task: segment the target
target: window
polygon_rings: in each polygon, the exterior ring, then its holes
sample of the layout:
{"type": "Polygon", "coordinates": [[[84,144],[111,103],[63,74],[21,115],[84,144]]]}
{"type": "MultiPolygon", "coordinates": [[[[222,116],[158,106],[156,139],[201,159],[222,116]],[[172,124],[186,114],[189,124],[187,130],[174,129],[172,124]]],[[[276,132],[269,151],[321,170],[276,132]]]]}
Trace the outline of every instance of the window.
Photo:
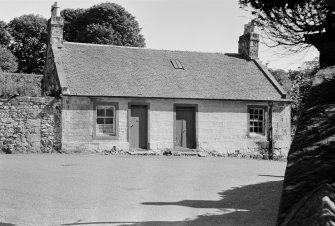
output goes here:
{"type": "Polygon", "coordinates": [[[265,107],[257,107],[253,106],[248,108],[249,116],[249,134],[254,134],[265,135],[265,107]]]}
{"type": "Polygon", "coordinates": [[[110,136],[114,136],[116,135],[115,124],[115,106],[97,105],[96,108],[96,136],[106,136],[104,135],[110,136]]]}
{"type": "Polygon", "coordinates": [[[179,60],[171,60],[173,59],[170,60],[172,64],[175,69],[180,69],[184,70],[184,68],[182,64],[179,60]]]}

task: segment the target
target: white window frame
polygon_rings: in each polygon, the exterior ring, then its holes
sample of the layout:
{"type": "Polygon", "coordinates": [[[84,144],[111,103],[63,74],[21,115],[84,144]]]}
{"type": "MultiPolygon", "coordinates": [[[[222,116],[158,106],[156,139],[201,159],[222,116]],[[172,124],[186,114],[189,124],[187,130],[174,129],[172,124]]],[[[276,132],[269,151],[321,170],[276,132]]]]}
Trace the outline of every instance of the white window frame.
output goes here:
{"type": "Polygon", "coordinates": [[[100,136],[116,136],[116,107],[115,105],[111,105],[99,104],[95,106],[95,116],[96,114],[95,121],[95,136],[99,137],[100,136]],[[99,126],[100,125],[112,125],[112,132],[110,133],[98,132],[100,131],[99,126]],[[107,119],[111,119],[113,120],[113,124],[98,124],[98,119],[104,119],[104,121],[107,119]],[[98,108],[103,108],[105,112],[105,116],[98,116],[98,108]],[[113,110],[113,116],[107,116],[106,113],[106,109],[110,109],[111,107],[113,110]]]}
{"type": "Polygon", "coordinates": [[[249,136],[266,136],[266,132],[267,124],[266,126],[267,118],[266,120],[267,114],[267,106],[261,105],[249,105],[248,108],[248,132],[249,136]],[[255,132],[255,130],[251,131],[253,127],[254,128],[258,128],[256,127],[261,128],[261,131],[262,132],[255,132]],[[255,127],[256,122],[257,123],[262,123],[262,126],[260,127],[259,125],[255,127]],[[253,110],[257,112],[258,113],[255,113],[251,114],[251,110],[253,110]],[[259,114],[260,109],[263,112],[262,115],[259,114]],[[262,119],[258,119],[261,117],[259,116],[262,116],[262,119]],[[252,115],[255,116],[257,117],[252,117],[252,115]],[[254,124],[253,126],[251,125],[254,124]]]}

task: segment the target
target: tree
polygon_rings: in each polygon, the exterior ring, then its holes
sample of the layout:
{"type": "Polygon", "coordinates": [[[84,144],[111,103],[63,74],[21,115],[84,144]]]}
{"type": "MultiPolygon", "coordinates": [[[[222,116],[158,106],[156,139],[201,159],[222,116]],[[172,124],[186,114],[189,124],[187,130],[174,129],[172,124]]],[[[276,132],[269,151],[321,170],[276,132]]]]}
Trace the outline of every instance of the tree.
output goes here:
{"type": "Polygon", "coordinates": [[[7,29],[7,24],[5,22],[1,21],[0,22],[0,45],[6,46],[9,45],[11,38],[11,36],[7,29]]]}
{"type": "Polygon", "coordinates": [[[290,95],[291,90],[292,86],[292,82],[289,77],[289,75],[285,70],[281,69],[275,69],[277,70],[271,69],[269,67],[269,70],[274,77],[280,84],[289,95],[290,95]]]}
{"type": "Polygon", "coordinates": [[[319,65],[318,58],[313,59],[315,60],[305,62],[300,70],[291,70],[288,74],[292,82],[292,86],[290,94],[292,94],[290,96],[293,101],[292,106],[292,114],[293,122],[296,122],[299,115],[301,111],[304,107],[308,94],[310,88],[315,75],[318,71],[319,69],[319,65]]]}
{"type": "Polygon", "coordinates": [[[307,61],[303,63],[302,67],[296,70],[285,71],[281,69],[273,70],[275,69],[269,69],[269,70],[275,78],[282,86],[287,92],[289,96],[292,101],[291,107],[292,113],[291,115],[292,131],[295,131],[299,115],[304,107],[308,94],[310,88],[315,75],[319,69],[319,65],[318,58],[311,61],[307,61]]]}
{"type": "Polygon", "coordinates": [[[85,10],[83,9],[65,9],[61,11],[61,15],[64,19],[64,39],[68,41],[75,41],[78,33],[79,31],[77,30],[79,26],[76,22],[78,18],[79,17],[83,14],[85,10]]]}
{"type": "Polygon", "coordinates": [[[138,23],[134,17],[121,6],[114,3],[102,3],[85,10],[81,9],[74,10],[72,9],[64,9],[61,13],[64,18],[65,22],[64,28],[66,41],[101,44],[107,44],[140,47],[145,47],[145,38],[140,34],[141,30],[138,23]]]}
{"type": "Polygon", "coordinates": [[[39,74],[43,73],[45,61],[46,53],[47,31],[47,23],[46,19],[39,16],[30,14],[31,15],[25,15],[15,18],[9,22],[8,27],[13,39],[13,41],[9,44],[9,48],[18,59],[18,72],[29,73],[34,73],[39,74]]]}
{"type": "Polygon", "coordinates": [[[280,45],[289,47],[288,50],[293,51],[298,51],[310,45],[305,39],[305,35],[308,34],[323,31],[328,25],[327,16],[331,14],[330,7],[324,4],[324,0],[238,0],[242,8],[249,7],[253,8],[253,13],[256,18],[256,24],[261,27],[266,37],[271,41],[266,43],[270,46],[276,46],[280,45]]]}
{"type": "Polygon", "coordinates": [[[18,65],[16,57],[11,53],[11,51],[6,48],[2,46],[0,46],[0,71],[7,72],[16,72],[18,65]]]}

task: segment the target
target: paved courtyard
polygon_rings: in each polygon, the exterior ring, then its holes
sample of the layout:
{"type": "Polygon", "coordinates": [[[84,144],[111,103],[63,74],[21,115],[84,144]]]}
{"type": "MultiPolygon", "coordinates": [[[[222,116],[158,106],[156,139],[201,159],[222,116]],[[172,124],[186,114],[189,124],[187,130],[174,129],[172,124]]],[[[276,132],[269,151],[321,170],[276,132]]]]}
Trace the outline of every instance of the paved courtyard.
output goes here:
{"type": "Polygon", "coordinates": [[[148,157],[88,155],[58,155],[0,155],[0,226],[23,225],[162,225],[261,225],[267,226],[275,225],[275,221],[286,163],[278,162],[225,158],[167,157],[148,157]]]}

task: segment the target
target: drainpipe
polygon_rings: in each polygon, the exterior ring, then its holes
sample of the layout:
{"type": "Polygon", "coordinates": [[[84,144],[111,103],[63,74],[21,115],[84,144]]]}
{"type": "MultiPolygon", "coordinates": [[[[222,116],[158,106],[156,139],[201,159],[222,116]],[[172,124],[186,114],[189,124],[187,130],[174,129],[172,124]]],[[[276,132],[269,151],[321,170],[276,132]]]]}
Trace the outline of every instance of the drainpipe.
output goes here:
{"type": "Polygon", "coordinates": [[[272,118],[273,106],[273,102],[271,102],[269,103],[268,120],[268,134],[267,138],[269,146],[268,144],[268,151],[269,159],[273,159],[273,133],[272,118]]]}

